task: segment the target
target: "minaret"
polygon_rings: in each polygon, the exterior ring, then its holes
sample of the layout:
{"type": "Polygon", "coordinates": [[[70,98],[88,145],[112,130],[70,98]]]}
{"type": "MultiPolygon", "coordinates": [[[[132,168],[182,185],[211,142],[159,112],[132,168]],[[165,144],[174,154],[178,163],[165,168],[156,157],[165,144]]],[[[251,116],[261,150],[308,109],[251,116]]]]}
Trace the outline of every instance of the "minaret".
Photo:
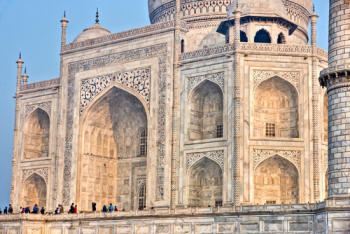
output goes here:
{"type": "Polygon", "coordinates": [[[12,177],[11,194],[10,201],[14,209],[17,209],[18,202],[17,201],[18,195],[17,197],[18,191],[16,189],[17,182],[17,178],[19,178],[18,169],[19,158],[18,157],[18,150],[17,146],[18,138],[19,120],[20,116],[20,105],[19,100],[20,96],[20,92],[22,73],[23,61],[21,57],[22,57],[20,52],[18,60],[16,61],[17,67],[16,88],[16,92],[15,96],[16,100],[15,113],[14,134],[14,139],[12,165],[12,177]]]}
{"type": "Polygon", "coordinates": [[[62,31],[61,36],[61,51],[64,46],[65,44],[66,46],[66,30],[68,22],[69,22],[66,17],[66,13],[64,10],[64,17],[62,18],[60,22],[61,22],[62,31]]]}
{"type": "Polygon", "coordinates": [[[329,12],[330,19],[329,26],[329,68],[321,72],[321,76],[319,79],[321,86],[327,87],[328,99],[328,165],[329,169],[328,176],[328,203],[337,206],[341,206],[350,203],[345,201],[350,199],[350,108],[350,30],[348,18],[349,18],[350,4],[350,0],[331,0],[329,12]]]}
{"type": "Polygon", "coordinates": [[[27,83],[29,76],[28,76],[26,68],[24,70],[24,74],[22,76],[22,80],[23,84],[27,84],[27,83]]]}
{"type": "Polygon", "coordinates": [[[16,61],[17,65],[17,77],[16,88],[17,86],[16,91],[16,97],[19,93],[19,91],[21,83],[22,71],[23,63],[24,63],[21,57],[22,57],[20,52],[18,60],[16,61]]]}
{"type": "Polygon", "coordinates": [[[312,201],[320,201],[320,178],[324,178],[320,176],[320,168],[321,166],[319,162],[320,160],[320,152],[321,146],[320,142],[321,136],[321,125],[320,114],[321,110],[320,105],[320,88],[318,84],[318,79],[319,75],[318,68],[319,67],[317,55],[318,51],[317,42],[317,24],[318,16],[315,12],[315,5],[313,5],[313,10],[310,16],[311,26],[311,36],[312,58],[312,117],[313,115],[312,122],[312,130],[313,168],[313,197],[312,201]]]}

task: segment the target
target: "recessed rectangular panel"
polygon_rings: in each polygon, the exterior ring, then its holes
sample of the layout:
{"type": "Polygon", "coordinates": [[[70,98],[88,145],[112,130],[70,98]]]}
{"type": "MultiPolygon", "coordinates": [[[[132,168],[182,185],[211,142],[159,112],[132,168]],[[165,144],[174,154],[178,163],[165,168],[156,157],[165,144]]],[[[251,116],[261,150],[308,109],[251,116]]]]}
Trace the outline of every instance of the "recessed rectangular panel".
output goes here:
{"type": "Polygon", "coordinates": [[[212,226],[212,224],[196,224],[195,227],[195,233],[199,233],[203,234],[206,233],[210,234],[208,233],[213,233],[212,226]]]}
{"type": "Polygon", "coordinates": [[[245,232],[259,232],[259,223],[241,223],[240,226],[240,231],[244,233],[245,232]]]}
{"type": "Polygon", "coordinates": [[[289,222],[289,231],[308,231],[309,229],[309,227],[308,222],[289,222]]]}
{"type": "Polygon", "coordinates": [[[120,234],[127,234],[132,233],[132,227],[129,225],[120,225],[122,226],[117,226],[117,233],[120,234]]]}
{"type": "Polygon", "coordinates": [[[150,226],[146,224],[138,224],[136,225],[135,226],[135,234],[149,234],[150,232],[150,226]]]}
{"type": "Polygon", "coordinates": [[[333,228],[333,231],[346,231],[350,232],[350,217],[346,219],[333,219],[332,223],[333,225],[332,224],[333,228]]]}
{"type": "Polygon", "coordinates": [[[220,233],[233,233],[234,231],[234,224],[232,223],[220,223],[218,224],[218,228],[217,232],[220,233]]]}
{"type": "Polygon", "coordinates": [[[113,227],[99,227],[99,232],[97,233],[102,234],[113,234],[113,227]]]}
{"type": "Polygon", "coordinates": [[[264,231],[269,232],[282,232],[283,230],[283,228],[282,221],[276,220],[278,221],[265,221],[264,226],[264,231]]]}
{"type": "Polygon", "coordinates": [[[191,232],[191,224],[176,224],[174,228],[174,233],[177,234],[190,234],[191,232]]]}
{"type": "Polygon", "coordinates": [[[95,234],[96,232],[95,228],[82,228],[82,234],[95,234]]]}
{"type": "Polygon", "coordinates": [[[156,233],[159,234],[167,234],[171,232],[171,228],[170,224],[157,224],[156,227],[156,233]]]}

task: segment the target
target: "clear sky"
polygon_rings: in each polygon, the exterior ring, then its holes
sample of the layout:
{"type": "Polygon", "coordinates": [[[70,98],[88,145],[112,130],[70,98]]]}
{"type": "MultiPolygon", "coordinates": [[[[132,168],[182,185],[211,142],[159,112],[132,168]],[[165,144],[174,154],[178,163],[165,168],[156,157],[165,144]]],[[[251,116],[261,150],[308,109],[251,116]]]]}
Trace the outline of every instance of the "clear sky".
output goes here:
{"type": "MultiPolygon", "coordinates": [[[[0,0],[0,27],[2,31],[0,38],[0,109],[0,119],[2,123],[0,127],[0,205],[1,209],[8,203],[11,183],[11,168],[15,103],[14,97],[16,85],[16,62],[20,50],[29,76],[29,82],[45,80],[59,77],[59,52],[61,27],[59,21],[62,17],[65,9],[69,20],[67,32],[67,39],[70,43],[83,29],[91,26],[94,22],[95,12],[98,6],[100,14],[100,24],[113,33],[144,26],[149,24],[147,0],[50,0],[0,0]]],[[[316,11],[320,17],[318,27],[319,46],[327,50],[328,36],[328,10],[329,0],[314,0],[316,11]]]]}

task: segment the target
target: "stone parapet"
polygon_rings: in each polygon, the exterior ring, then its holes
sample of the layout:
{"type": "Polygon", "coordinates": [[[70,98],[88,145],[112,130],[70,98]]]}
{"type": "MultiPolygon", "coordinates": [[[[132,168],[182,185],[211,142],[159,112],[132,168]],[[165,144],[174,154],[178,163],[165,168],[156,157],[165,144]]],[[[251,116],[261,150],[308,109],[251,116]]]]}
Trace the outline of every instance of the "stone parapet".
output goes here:
{"type": "MultiPolygon", "coordinates": [[[[206,48],[185,53],[180,55],[180,60],[183,61],[197,59],[197,60],[203,57],[207,57],[227,54],[232,53],[235,51],[238,51],[242,53],[255,53],[253,54],[259,53],[263,54],[270,53],[275,53],[279,55],[308,56],[315,55],[312,50],[312,46],[294,45],[279,45],[259,43],[240,43],[236,50],[233,44],[226,44],[218,47],[206,48]]],[[[327,52],[320,48],[317,48],[316,52],[316,56],[318,56],[320,60],[327,61],[327,52]]]]}
{"type": "Polygon", "coordinates": [[[27,84],[24,84],[20,86],[20,89],[21,93],[28,92],[43,90],[45,89],[58,88],[60,84],[60,79],[58,78],[54,78],[56,79],[44,80],[46,81],[35,82],[27,84]]]}
{"type": "Polygon", "coordinates": [[[124,233],[146,234],[153,233],[176,233],[181,234],[190,233],[194,234],[215,233],[327,233],[331,230],[346,233],[350,230],[348,223],[350,213],[343,211],[326,211],[324,202],[317,204],[285,205],[252,206],[209,208],[190,208],[168,209],[155,208],[151,210],[128,212],[100,213],[102,212],[74,214],[52,215],[26,214],[6,215],[0,216],[0,233],[32,233],[49,234],[78,233],[124,233]]]}
{"type": "MultiPolygon", "coordinates": [[[[93,48],[123,41],[127,41],[138,38],[158,34],[169,31],[174,30],[175,25],[175,21],[170,21],[151,25],[122,32],[108,35],[103,37],[100,37],[79,42],[71,43],[63,46],[62,50],[62,54],[66,54],[79,51],[81,50],[93,48]]],[[[186,27],[183,22],[181,25],[182,30],[186,30],[186,27]]]]}

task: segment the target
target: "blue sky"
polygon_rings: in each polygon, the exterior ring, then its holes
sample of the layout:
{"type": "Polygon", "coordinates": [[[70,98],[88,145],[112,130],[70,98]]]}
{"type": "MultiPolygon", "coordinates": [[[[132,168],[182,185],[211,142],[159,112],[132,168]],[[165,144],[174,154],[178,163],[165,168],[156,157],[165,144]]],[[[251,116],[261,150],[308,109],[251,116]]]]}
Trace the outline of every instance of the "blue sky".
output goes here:
{"type": "MultiPolygon", "coordinates": [[[[70,21],[67,32],[67,39],[70,43],[83,29],[91,26],[94,22],[94,17],[97,6],[100,12],[100,24],[113,33],[144,26],[149,24],[147,0],[130,0],[126,1],[118,0],[62,0],[58,1],[46,0],[0,0],[0,27],[2,31],[0,39],[0,106],[1,110],[0,115],[1,124],[0,133],[0,205],[1,209],[8,203],[11,183],[11,170],[15,101],[13,97],[15,93],[16,83],[16,62],[20,50],[29,76],[29,83],[59,77],[59,52],[61,27],[59,21],[62,17],[65,9],[67,13],[67,17],[70,21]]],[[[319,46],[327,50],[328,36],[328,8],[329,2],[325,0],[314,0],[316,11],[320,17],[318,27],[319,46]]]]}

